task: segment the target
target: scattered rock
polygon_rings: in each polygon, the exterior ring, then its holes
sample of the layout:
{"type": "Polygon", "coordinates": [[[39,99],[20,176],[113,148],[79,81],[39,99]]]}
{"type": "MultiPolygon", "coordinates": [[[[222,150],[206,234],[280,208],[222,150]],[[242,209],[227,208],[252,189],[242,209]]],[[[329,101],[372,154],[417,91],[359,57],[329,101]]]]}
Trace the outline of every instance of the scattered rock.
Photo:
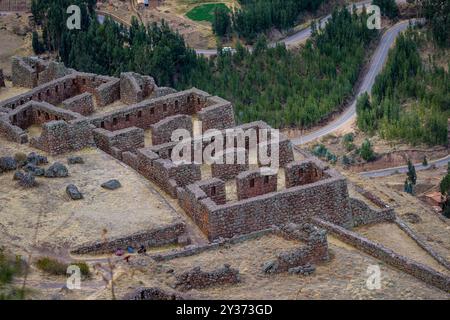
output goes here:
{"type": "Polygon", "coordinates": [[[27,157],[27,158],[26,162],[29,163],[33,164],[37,166],[38,165],[47,164],[48,162],[48,161],[47,157],[40,155],[34,152],[31,152],[27,157]]]}
{"type": "Polygon", "coordinates": [[[17,181],[21,179],[24,174],[25,173],[21,171],[17,171],[14,173],[13,180],[17,181]]]}
{"type": "Polygon", "coordinates": [[[262,271],[265,273],[272,274],[270,273],[275,273],[278,268],[278,262],[276,261],[270,261],[265,263],[264,263],[262,267],[262,271]]]}
{"type": "Polygon", "coordinates": [[[292,274],[310,275],[314,273],[316,269],[314,265],[308,264],[307,265],[301,266],[296,267],[288,269],[288,271],[291,275],[292,274]]]}
{"type": "Polygon", "coordinates": [[[31,173],[35,176],[44,176],[45,174],[45,170],[42,168],[38,167],[32,163],[27,163],[23,168],[25,171],[31,173]]]}
{"type": "Polygon", "coordinates": [[[68,164],[84,164],[84,161],[82,157],[78,156],[72,156],[68,158],[68,164]]]}
{"type": "Polygon", "coordinates": [[[115,190],[121,187],[121,185],[119,181],[114,179],[109,181],[108,181],[102,184],[101,187],[102,187],[109,190],[115,190]]]}
{"type": "Polygon", "coordinates": [[[404,216],[405,220],[413,224],[421,223],[422,221],[422,220],[418,214],[414,213],[406,213],[404,216]]]}
{"type": "Polygon", "coordinates": [[[58,162],[56,162],[50,166],[45,172],[45,177],[50,178],[63,177],[67,177],[69,173],[67,167],[62,164],[58,162]]]}
{"type": "Polygon", "coordinates": [[[6,156],[8,157],[0,157],[0,172],[16,170],[18,165],[17,160],[16,160],[12,157],[6,156]]]}
{"type": "Polygon", "coordinates": [[[24,173],[20,175],[19,174],[18,179],[19,185],[25,188],[31,188],[37,186],[36,180],[34,175],[30,173],[24,173]]]}
{"type": "Polygon", "coordinates": [[[72,200],[78,200],[83,199],[83,196],[76,186],[72,184],[71,184],[66,187],[66,192],[72,200]]]}

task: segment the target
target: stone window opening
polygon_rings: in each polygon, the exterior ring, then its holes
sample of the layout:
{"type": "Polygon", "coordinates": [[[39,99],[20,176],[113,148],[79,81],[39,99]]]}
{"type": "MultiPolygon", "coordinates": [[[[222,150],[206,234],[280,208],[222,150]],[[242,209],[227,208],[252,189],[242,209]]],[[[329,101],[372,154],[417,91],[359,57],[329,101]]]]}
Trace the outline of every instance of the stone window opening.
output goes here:
{"type": "Polygon", "coordinates": [[[55,88],[55,92],[58,93],[59,89],[59,86],[56,86],[55,88]]]}
{"type": "Polygon", "coordinates": [[[130,116],[128,113],[125,118],[125,119],[128,123],[130,120],[130,116]]]}
{"type": "Polygon", "coordinates": [[[177,111],[179,107],[179,102],[177,99],[175,102],[175,107],[177,111]]]}
{"type": "Polygon", "coordinates": [[[269,176],[264,176],[264,184],[268,184],[269,182],[269,176]]]}
{"type": "Polygon", "coordinates": [[[187,103],[190,103],[191,97],[189,96],[187,96],[187,103]]]}
{"type": "Polygon", "coordinates": [[[150,114],[153,115],[155,110],[153,109],[155,108],[151,108],[150,110],[150,114]]]}
{"type": "Polygon", "coordinates": [[[86,83],[86,79],[83,78],[82,83],[84,86],[86,83]]]}
{"type": "Polygon", "coordinates": [[[167,104],[163,104],[163,112],[166,112],[167,110],[167,104]]]}
{"type": "Polygon", "coordinates": [[[201,103],[201,99],[199,98],[197,98],[197,104],[200,105],[201,103]]]}
{"type": "Polygon", "coordinates": [[[117,125],[118,123],[118,119],[117,118],[113,118],[113,125],[117,125]]]}
{"type": "Polygon", "coordinates": [[[67,87],[67,85],[64,81],[63,88],[66,89],[67,87]]]}
{"type": "Polygon", "coordinates": [[[317,168],[314,168],[314,177],[318,177],[318,172],[317,168]]]}
{"type": "Polygon", "coordinates": [[[101,128],[105,128],[105,122],[103,121],[101,121],[101,125],[100,123],[101,128]]]}
{"type": "Polygon", "coordinates": [[[12,104],[12,109],[15,109],[15,104],[12,104]]]}
{"type": "Polygon", "coordinates": [[[250,188],[254,188],[255,186],[255,179],[251,179],[250,182],[250,188]]]}
{"type": "Polygon", "coordinates": [[[138,111],[138,118],[141,118],[142,116],[142,111],[138,111]]]}
{"type": "Polygon", "coordinates": [[[37,114],[39,118],[41,115],[41,111],[39,110],[37,110],[37,114]]]}
{"type": "Polygon", "coordinates": [[[41,101],[41,93],[38,93],[38,100],[41,101]]]}
{"type": "Polygon", "coordinates": [[[216,194],[216,188],[214,185],[211,189],[211,196],[215,196],[216,194]]]}
{"type": "Polygon", "coordinates": [[[22,100],[20,100],[20,105],[23,105],[24,103],[24,101],[22,100]]]}
{"type": "Polygon", "coordinates": [[[16,123],[17,121],[17,115],[13,115],[13,122],[16,123]]]}
{"type": "Polygon", "coordinates": [[[46,94],[48,96],[50,96],[50,89],[47,89],[46,94]]]}
{"type": "Polygon", "coordinates": [[[45,114],[45,118],[46,120],[50,120],[50,115],[46,112],[45,114]]]}
{"type": "Polygon", "coordinates": [[[172,149],[168,149],[168,154],[170,159],[172,156],[172,149]]]}
{"type": "Polygon", "coordinates": [[[24,110],[22,113],[23,117],[26,118],[27,116],[27,110],[24,110]]]}

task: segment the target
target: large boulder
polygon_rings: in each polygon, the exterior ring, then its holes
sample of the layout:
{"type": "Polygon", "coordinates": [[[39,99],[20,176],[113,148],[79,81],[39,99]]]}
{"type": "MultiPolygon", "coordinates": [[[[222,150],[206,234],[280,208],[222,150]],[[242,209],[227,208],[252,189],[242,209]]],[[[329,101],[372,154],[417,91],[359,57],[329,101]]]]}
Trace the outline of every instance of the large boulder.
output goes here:
{"type": "Polygon", "coordinates": [[[8,157],[0,157],[0,172],[16,170],[18,165],[17,160],[16,160],[12,157],[6,156],[8,157]]]}
{"type": "Polygon", "coordinates": [[[50,166],[45,172],[45,177],[49,178],[66,177],[69,175],[69,174],[68,170],[66,166],[58,162],[56,162],[50,166]]]}
{"type": "Polygon", "coordinates": [[[83,196],[82,194],[75,185],[71,184],[66,187],[66,192],[72,200],[79,200],[83,198],[83,196]]]}
{"type": "Polygon", "coordinates": [[[46,164],[48,163],[48,161],[47,157],[40,155],[34,152],[31,152],[27,157],[27,163],[30,163],[37,166],[37,165],[46,164]]]}
{"type": "Polygon", "coordinates": [[[25,171],[31,173],[35,176],[44,176],[45,174],[45,169],[41,168],[37,166],[32,163],[27,163],[23,168],[25,171]]]}
{"type": "Polygon", "coordinates": [[[115,190],[121,187],[121,185],[119,181],[114,179],[109,181],[108,181],[102,184],[101,187],[102,187],[109,190],[115,190]]]}

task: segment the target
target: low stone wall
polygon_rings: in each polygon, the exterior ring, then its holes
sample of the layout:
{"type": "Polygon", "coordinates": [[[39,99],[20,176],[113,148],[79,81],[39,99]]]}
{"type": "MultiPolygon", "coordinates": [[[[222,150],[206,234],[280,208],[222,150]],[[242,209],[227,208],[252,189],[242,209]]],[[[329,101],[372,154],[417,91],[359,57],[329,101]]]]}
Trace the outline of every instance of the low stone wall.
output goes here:
{"type": "Polygon", "coordinates": [[[353,221],[353,227],[375,223],[390,222],[394,222],[396,218],[395,210],[390,208],[382,210],[377,210],[370,208],[367,204],[360,200],[354,198],[350,198],[350,203],[352,211],[353,221]]]}
{"type": "Polygon", "coordinates": [[[145,146],[145,141],[144,130],[136,127],[129,128],[112,132],[104,129],[98,128],[93,130],[93,134],[95,142],[97,147],[109,154],[113,155],[116,159],[122,160],[122,153],[128,151],[134,153],[145,146]]]}
{"type": "Polygon", "coordinates": [[[166,118],[162,120],[155,124],[151,125],[152,139],[152,145],[157,145],[167,143],[172,141],[172,135],[175,130],[179,129],[183,129],[188,131],[191,137],[193,136],[193,125],[191,116],[185,115],[175,115],[166,118]]]}
{"type": "Polygon", "coordinates": [[[141,287],[126,295],[124,297],[122,300],[192,300],[192,298],[176,291],[171,290],[167,290],[156,287],[152,287],[148,288],[144,287],[141,287]]]}
{"type": "Polygon", "coordinates": [[[313,158],[309,159],[290,163],[286,165],[285,172],[285,182],[286,188],[304,185],[316,182],[329,177],[325,173],[326,168],[323,163],[313,158]]]}
{"type": "Polygon", "coordinates": [[[188,271],[183,273],[176,276],[176,282],[175,286],[181,290],[185,291],[193,289],[200,289],[208,287],[229,284],[235,284],[240,282],[239,270],[231,268],[230,265],[226,264],[221,268],[214,270],[208,272],[202,271],[200,267],[196,267],[188,271]]]}
{"type": "Polygon", "coordinates": [[[395,220],[395,222],[398,226],[401,229],[410,237],[423,249],[429,254],[439,263],[449,270],[450,270],[450,263],[443,257],[439,254],[420,237],[412,230],[408,227],[408,226],[404,221],[397,217],[395,220]]]}
{"type": "Polygon", "coordinates": [[[31,9],[31,0],[1,0],[0,3],[0,11],[27,11],[31,9]]]}
{"type": "Polygon", "coordinates": [[[348,230],[332,223],[315,217],[313,222],[326,229],[342,241],[355,247],[372,256],[417,278],[446,292],[450,292],[450,277],[434,270],[427,266],[396,253],[380,244],[371,241],[354,232],[348,230]]]}
{"type": "Polygon", "coordinates": [[[7,114],[0,114],[0,134],[9,140],[20,144],[24,144],[28,142],[28,135],[19,127],[14,125],[10,122],[9,117],[7,114]]]}
{"type": "Polygon", "coordinates": [[[80,95],[75,96],[66,100],[62,102],[63,107],[68,110],[78,113],[84,116],[88,116],[94,112],[94,103],[92,94],[86,92],[80,95]]]}
{"type": "Polygon", "coordinates": [[[171,244],[178,243],[178,237],[182,235],[185,231],[185,224],[181,222],[177,222],[170,225],[143,231],[124,237],[112,238],[105,242],[99,241],[84,244],[71,250],[71,254],[109,254],[120,248],[125,249],[129,246],[135,248],[139,248],[142,244],[146,247],[156,247],[171,244]]]}
{"type": "Polygon", "coordinates": [[[308,223],[304,223],[301,225],[291,223],[275,229],[276,234],[286,239],[291,240],[298,241],[301,243],[298,248],[280,253],[275,260],[265,263],[262,270],[266,273],[277,273],[290,271],[289,269],[312,264],[324,262],[329,260],[327,233],[325,230],[308,223]]]}

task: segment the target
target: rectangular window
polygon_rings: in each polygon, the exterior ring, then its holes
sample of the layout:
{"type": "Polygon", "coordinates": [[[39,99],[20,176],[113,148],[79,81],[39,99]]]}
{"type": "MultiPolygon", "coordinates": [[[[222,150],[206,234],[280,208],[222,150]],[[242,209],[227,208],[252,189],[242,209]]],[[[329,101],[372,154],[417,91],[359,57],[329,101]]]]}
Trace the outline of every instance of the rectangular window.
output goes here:
{"type": "Polygon", "coordinates": [[[269,183],[269,176],[264,176],[264,183],[267,184],[269,183]]]}
{"type": "Polygon", "coordinates": [[[250,182],[250,188],[253,188],[255,185],[255,179],[251,179],[250,182]]]}
{"type": "Polygon", "coordinates": [[[142,116],[142,111],[138,111],[138,118],[141,118],[142,116]]]}
{"type": "Polygon", "coordinates": [[[127,114],[126,117],[126,119],[125,119],[127,122],[130,121],[130,115],[127,114]]]}
{"type": "Polygon", "coordinates": [[[105,128],[105,124],[104,121],[101,121],[101,128],[105,128]]]}
{"type": "Polygon", "coordinates": [[[166,112],[167,110],[167,104],[163,104],[163,112],[166,112]]]}
{"type": "Polygon", "coordinates": [[[154,113],[154,108],[151,108],[150,110],[150,114],[153,115],[154,113]]]}
{"type": "Polygon", "coordinates": [[[118,123],[118,119],[117,118],[113,118],[113,125],[117,125],[118,123]]]}
{"type": "Polygon", "coordinates": [[[214,185],[211,189],[211,196],[215,196],[216,194],[216,188],[214,185]]]}

